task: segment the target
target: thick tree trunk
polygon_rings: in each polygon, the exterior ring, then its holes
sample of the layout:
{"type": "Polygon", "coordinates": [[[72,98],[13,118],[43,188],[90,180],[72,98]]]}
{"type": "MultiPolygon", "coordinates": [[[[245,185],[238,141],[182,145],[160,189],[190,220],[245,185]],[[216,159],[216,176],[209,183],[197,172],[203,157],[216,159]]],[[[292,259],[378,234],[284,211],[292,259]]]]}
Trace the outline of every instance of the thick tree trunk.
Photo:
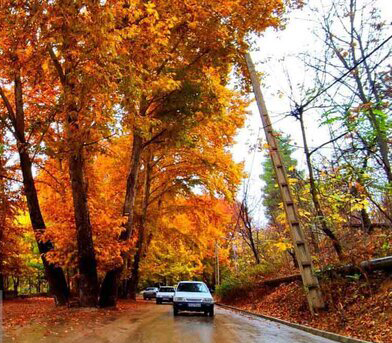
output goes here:
{"type": "Polygon", "coordinates": [[[80,278],[79,296],[81,306],[96,306],[98,301],[98,283],[97,268],[92,235],[92,226],[90,222],[90,218],[88,206],[87,191],[87,187],[85,182],[84,169],[83,148],[80,142],[73,142],[81,146],[71,153],[69,160],[69,171],[70,175],[73,199],[75,221],[77,233],[78,259],[78,263],[80,278]]]}
{"type": "Polygon", "coordinates": [[[135,199],[137,181],[140,164],[140,159],[143,148],[143,139],[140,134],[134,131],[133,136],[133,140],[131,158],[130,170],[127,178],[126,195],[124,203],[123,214],[128,216],[128,220],[127,222],[126,229],[123,233],[122,239],[128,239],[132,233],[133,211],[133,207],[135,199]]]}
{"type": "Polygon", "coordinates": [[[98,303],[98,295],[99,287],[98,283],[97,266],[92,235],[92,227],[89,214],[86,179],[84,173],[85,162],[84,159],[84,140],[87,133],[83,132],[79,123],[81,116],[80,112],[85,109],[79,102],[80,94],[76,86],[78,80],[72,74],[76,67],[77,63],[72,53],[72,47],[77,43],[74,36],[71,33],[71,29],[68,22],[65,19],[62,28],[62,44],[61,49],[63,53],[64,63],[61,63],[56,54],[50,46],[48,46],[48,52],[59,77],[63,90],[67,120],[65,126],[67,137],[67,142],[70,149],[68,158],[74,210],[74,215],[77,234],[78,259],[79,279],[79,300],[81,306],[96,306],[98,303]]]}
{"type": "Polygon", "coordinates": [[[316,214],[321,223],[321,229],[331,241],[336,253],[341,260],[342,258],[342,249],[340,243],[332,230],[328,226],[327,222],[320,203],[318,199],[318,193],[314,177],[313,170],[309,148],[307,144],[307,141],[302,111],[301,111],[298,118],[300,122],[301,130],[303,141],[306,159],[309,176],[310,187],[310,191],[313,203],[315,208],[316,214]]]}
{"type": "MultiPolygon", "coordinates": [[[[120,235],[120,241],[126,241],[131,237],[134,225],[134,205],[136,194],[136,189],[140,164],[141,155],[143,148],[143,138],[134,130],[132,148],[130,169],[127,180],[126,194],[123,211],[123,214],[128,216],[124,231],[120,235]]],[[[122,253],[123,265],[106,273],[104,280],[101,287],[99,303],[100,307],[110,307],[115,306],[117,301],[119,284],[126,260],[129,257],[127,253],[122,253]]]]}
{"type": "Polygon", "coordinates": [[[133,266],[129,286],[129,298],[136,300],[137,289],[139,281],[139,272],[140,262],[144,254],[147,245],[145,241],[146,235],[146,225],[147,213],[150,195],[151,182],[152,166],[152,156],[150,150],[147,159],[147,163],[145,175],[144,196],[143,202],[143,206],[138,235],[137,250],[134,256],[133,266]]]}
{"type": "Polygon", "coordinates": [[[136,254],[135,252],[132,268],[132,272],[131,277],[128,282],[127,285],[127,289],[128,297],[131,299],[136,300],[137,288],[139,281],[139,269],[142,252],[143,247],[143,243],[142,241],[144,238],[144,228],[140,226],[139,231],[139,235],[137,249],[136,254]]]}
{"type": "Polygon", "coordinates": [[[119,266],[119,268],[114,269],[107,272],[101,286],[100,292],[99,307],[112,307],[116,305],[118,294],[119,283],[121,275],[123,268],[119,266]]]}

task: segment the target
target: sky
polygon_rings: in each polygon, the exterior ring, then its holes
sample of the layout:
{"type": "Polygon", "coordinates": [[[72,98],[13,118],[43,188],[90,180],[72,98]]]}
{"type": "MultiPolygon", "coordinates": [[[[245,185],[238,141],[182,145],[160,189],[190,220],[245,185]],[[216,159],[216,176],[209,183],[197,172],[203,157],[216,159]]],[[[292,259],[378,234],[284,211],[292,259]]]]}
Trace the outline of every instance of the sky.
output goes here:
{"type": "MultiPolygon", "coordinates": [[[[302,140],[298,122],[291,117],[283,118],[284,114],[290,111],[290,102],[285,95],[278,96],[277,90],[288,90],[287,79],[283,70],[283,65],[294,82],[306,82],[306,77],[301,63],[296,62],[291,56],[299,52],[309,50],[317,52],[318,43],[312,34],[312,30],[315,26],[311,12],[307,9],[294,11],[288,15],[288,21],[285,30],[277,31],[269,28],[264,35],[256,40],[257,51],[253,51],[251,54],[257,70],[263,74],[262,81],[262,90],[274,130],[279,130],[290,135],[294,144],[299,147],[293,155],[299,162],[299,167],[305,168],[305,158],[302,147],[302,140]],[[280,60],[286,56],[286,63],[280,60]]],[[[260,200],[262,196],[262,188],[263,184],[260,178],[262,171],[262,162],[265,157],[262,151],[251,152],[249,146],[255,144],[258,136],[265,141],[264,135],[258,110],[255,101],[249,107],[249,113],[245,127],[240,130],[236,138],[237,142],[231,150],[235,161],[245,163],[245,171],[249,174],[249,179],[244,180],[241,190],[238,195],[238,200],[242,201],[244,189],[248,185],[248,195],[253,205],[253,216],[258,226],[266,223],[263,207],[260,200]]],[[[309,114],[304,117],[308,135],[309,146],[318,146],[330,139],[326,128],[320,127],[318,122],[312,119],[309,114]]],[[[392,0],[378,0],[372,1],[381,11],[382,16],[388,23],[392,23],[392,0]]],[[[330,148],[325,146],[323,153],[327,154],[330,148]]],[[[310,0],[314,4],[320,0],[310,0]]]]}

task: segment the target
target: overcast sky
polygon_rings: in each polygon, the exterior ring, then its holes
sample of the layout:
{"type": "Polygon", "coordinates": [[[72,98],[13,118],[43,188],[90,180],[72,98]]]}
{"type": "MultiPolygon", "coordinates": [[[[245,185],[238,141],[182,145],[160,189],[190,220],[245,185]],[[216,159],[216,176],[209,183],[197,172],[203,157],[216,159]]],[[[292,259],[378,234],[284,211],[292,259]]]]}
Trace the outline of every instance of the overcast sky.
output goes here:
{"type": "MultiPolygon", "coordinates": [[[[311,31],[315,25],[309,10],[294,11],[289,15],[286,29],[282,31],[268,30],[263,37],[256,40],[259,51],[251,52],[258,71],[264,74],[262,81],[264,96],[274,129],[291,135],[294,143],[301,147],[302,143],[298,122],[291,118],[282,119],[282,113],[290,112],[290,102],[286,96],[280,97],[276,94],[278,89],[288,91],[287,83],[280,60],[285,56],[289,56],[307,50],[317,50],[317,44],[311,31]]],[[[261,191],[262,183],[259,176],[262,172],[261,164],[264,158],[264,152],[249,153],[249,145],[255,144],[259,131],[261,139],[265,140],[264,132],[260,128],[262,127],[256,103],[252,103],[249,109],[250,113],[246,125],[238,134],[237,143],[232,150],[235,161],[240,162],[245,162],[245,170],[250,176],[250,180],[244,180],[244,184],[249,186],[249,195],[255,204],[259,201],[262,195],[261,191]]],[[[317,146],[330,139],[325,128],[320,128],[318,123],[305,116],[310,146],[317,146]]],[[[293,59],[289,58],[284,65],[290,75],[294,80],[302,83],[305,77],[301,64],[293,62],[293,59]]],[[[382,15],[388,23],[392,23],[392,0],[372,1],[381,9],[382,15]]],[[[266,222],[261,203],[255,209],[254,216],[258,223],[262,224],[266,222]]],[[[300,166],[304,167],[305,156],[302,149],[298,148],[294,155],[300,166]]],[[[243,191],[238,194],[238,200],[242,201],[243,191]]],[[[329,147],[325,147],[324,153],[328,153],[329,147]]],[[[310,0],[314,4],[320,0],[310,0]]]]}

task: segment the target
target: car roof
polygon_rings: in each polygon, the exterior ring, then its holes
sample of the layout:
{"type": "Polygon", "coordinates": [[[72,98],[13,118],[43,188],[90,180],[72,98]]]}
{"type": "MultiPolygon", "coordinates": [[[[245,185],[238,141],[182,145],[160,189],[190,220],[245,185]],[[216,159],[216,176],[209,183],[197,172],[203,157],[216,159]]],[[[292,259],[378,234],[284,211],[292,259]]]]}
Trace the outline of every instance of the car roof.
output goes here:
{"type": "Polygon", "coordinates": [[[204,284],[204,282],[200,281],[181,281],[178,283],[199,283],[204,284]]]}

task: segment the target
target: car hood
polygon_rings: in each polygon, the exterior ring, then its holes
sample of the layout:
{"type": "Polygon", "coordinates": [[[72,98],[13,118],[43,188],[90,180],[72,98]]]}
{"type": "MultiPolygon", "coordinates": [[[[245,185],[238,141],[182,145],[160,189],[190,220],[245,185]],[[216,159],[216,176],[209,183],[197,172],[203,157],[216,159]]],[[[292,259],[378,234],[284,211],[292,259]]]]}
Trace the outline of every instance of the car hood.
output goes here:
{"type": "Polygon", "coordinates": [[[175,295],[175,297],[181,297],[189,299],[212,299],[212,297],[210,293],[192,292],[176,292],[175,295]]]}

